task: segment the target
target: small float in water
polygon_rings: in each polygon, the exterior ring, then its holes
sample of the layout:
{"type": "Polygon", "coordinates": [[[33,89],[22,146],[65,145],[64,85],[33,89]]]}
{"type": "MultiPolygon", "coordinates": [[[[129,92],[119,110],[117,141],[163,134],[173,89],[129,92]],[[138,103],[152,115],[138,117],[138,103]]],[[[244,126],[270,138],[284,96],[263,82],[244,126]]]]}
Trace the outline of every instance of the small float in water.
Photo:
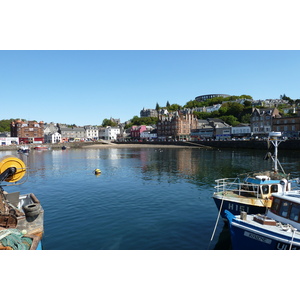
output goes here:
{"type": "Polygon", "coordinates": [[[99,169],[95,169],[94,172],[95,175],[100,175],[101,174],[101,170],[99,169]]]}

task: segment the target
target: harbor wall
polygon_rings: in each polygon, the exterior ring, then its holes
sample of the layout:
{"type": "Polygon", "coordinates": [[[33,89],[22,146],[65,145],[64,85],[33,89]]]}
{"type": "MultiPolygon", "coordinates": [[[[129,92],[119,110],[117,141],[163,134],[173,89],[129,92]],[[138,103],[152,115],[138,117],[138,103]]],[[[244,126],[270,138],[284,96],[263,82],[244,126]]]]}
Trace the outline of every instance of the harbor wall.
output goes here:
{"type": "MultiPolygon", "coordinates": [[[[124,147],[129,146],[136,146],[143,145],[143,147],[149,145],[158,147],[162,145],[176,146],[195,147],[206,147],[234,149],[260,149],[264,150],[268,149],[267,141],[257,141],[208,141],[190,142],[186,141],[170,142],[123,142],[109,143],[110,146],[113,147],[113,145],[121,145],[124,147]]],[[[46,146],[52,149],[60,149],[63,145],[69,148],[81,148],[87,146],[96,146],[107,145],[107,143],[97,142],[74,142],[72,143],[48,144],[40,144],[37,146],[46,146]]],[[[281,150],[300,150],[300,140],[287,140],[283,142],[279,146],[281,150]]],[[[15,150],[19,149],[20,145],[5,145],[0,147],[0,151],[4,151],[15,150]]],[[[33,144],[27,145],[28,146],[33,149],[33,148],[38,145],[33,144]]]]}
{"type": "MultiPolygon", "coordinates": [[[[116,144],[145,144],[158,145],[156,146],[163,145],[168,145],[198,147],[211,147],[216,148],[239,149],[260,149],[264,150],[268,149],[268,145],[267,141],[258,141],[252,140],[254,141],[210,141],[188,142],[179,141],[177,142],[141,142],[119,143],[116,144]]],[[[300,140],[287,140],[279,144],[280,149],[289,150],[300,150],[300,140]]]]}

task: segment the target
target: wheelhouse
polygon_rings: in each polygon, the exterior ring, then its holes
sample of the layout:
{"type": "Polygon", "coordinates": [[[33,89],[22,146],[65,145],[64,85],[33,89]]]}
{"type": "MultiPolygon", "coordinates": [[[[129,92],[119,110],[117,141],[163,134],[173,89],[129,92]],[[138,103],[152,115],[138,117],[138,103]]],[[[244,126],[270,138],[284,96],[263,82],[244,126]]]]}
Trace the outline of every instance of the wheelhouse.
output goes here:
{"type": "Polygon", "coordinates": [[[285,194],[281,193],[277,193],[273,194],[273,199],[271,207],[267,213],[268,217],[274,218],[280,222],[285,223],[289,223],[296,227],[300,231],[300,194],[295,191],[290,191],[285,194]]]}

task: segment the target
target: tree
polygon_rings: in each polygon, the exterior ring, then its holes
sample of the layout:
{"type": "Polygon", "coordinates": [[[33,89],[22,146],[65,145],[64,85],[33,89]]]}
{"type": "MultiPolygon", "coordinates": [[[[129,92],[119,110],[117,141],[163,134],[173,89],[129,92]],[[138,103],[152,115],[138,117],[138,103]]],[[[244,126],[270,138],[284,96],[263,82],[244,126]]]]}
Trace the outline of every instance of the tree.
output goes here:
{"type": "Polygon", "coordinates": [[[117,126],[117,123],[114,122],[110,120],[105,118],[103,121],[101,126],[104,127],[110,126],[113,127],[117,126]]]}
{"type": "Polygon", "coordinates": [[[170,105],[169,101],[167,101],[166,106],[168,109],[170,106],[170,105]]]}
{"type": "Polygon", "coordinates": [[[241,119],[241,123],[246,123],[244,124],[250,123],[251,115],[252,114],[246,114],[242,116],[241,119]]]}
{"type": "Polygon", "coordinates": [[[173,104],[171,105],[170,105],[166,108],[168,108],[168,111],[177,111],[181,109],[181,106],[177,104],[173,104]]]}
{"type": "Polygon", "coordinates": [[[291,100],[291,98],[286,96],[285,94],[281,95],[280,94],[280,99],[285,100],[291,100]]]}
{"type": "Polygon", "coordinates": [[[252,102],[248,100],[244,101],[244,104],[243,104],[245,108],[252,107],[252,102]]]}
{"type": "Polygon", "coordinates": [[[197,116],[198,119],[204,119],[204,120],[211,117],[211,113],[203,112],[193,112],[194,115],[197,116]]]}
{"type": "Polygon", "coordinates": [[[227,115],[229,116],[221,116],[220,119],[221,119],[228,124],[232,126],[235,126],[239,124],[240,123],[237,119],[237,118],[232,115],[227,115]]]}
{"type": "Polygon", "coordinates": [[[219,110],[219,113],[222,115],[232,115],[238,118],[240,117],[244,109],[244,105],[240,104],[236,102],[226,102],[225,104],[224,102],[219,110]]]}
{"type": "Polygon", "coordinates": [[[14,119],[3,119],[5,120],[1,120],[0,123],[0,132],[10,132],[10,125],[13,120],[14,122],[14,119]]]}
{"type": "Polygon", "coordinates": [[[158,103],[156,103],[156,108],[154,109],[158,112],[160,109],[160,107],[158,103]]]}
{"type": "Polygon", "coordinates": [[[243,99],[251,99],[252,100],[253,99],[252,96],[248,95],[241,95],[240,98],[243,99]]]}
{"type": "Polygon", "coordinates": [[[153,125],[157,123],[158,122],[158,118],[156,117],[142,117],[134,116],[130,121],[130,123],[125,125],[125,129],[129,128],[136,125],[136,126],[145,125],[153,125]]]}
{"type": "Polygon", "coordinates": [[[200,103],[203,103],[196,100],[191,100],[187,102],[183,107],[184,108],[191,108],[200,107],[203,105],[200,103]]]}

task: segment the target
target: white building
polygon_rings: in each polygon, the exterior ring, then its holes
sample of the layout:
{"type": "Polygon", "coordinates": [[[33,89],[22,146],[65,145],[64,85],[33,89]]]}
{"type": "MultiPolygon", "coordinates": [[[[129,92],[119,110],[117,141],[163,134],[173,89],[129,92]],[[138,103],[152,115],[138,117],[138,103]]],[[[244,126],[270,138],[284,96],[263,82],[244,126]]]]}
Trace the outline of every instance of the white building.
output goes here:
{"type": "Polygon", "coordinates": [[[0,145],[14,145],[19,144],[19,138],[17,137],[0,137],[0,145]]]}
{"type": "Polygon", "coordinates": [[[60,143],[61,141],[61,134],[58,132],[53,132],[55,133],[50,133],[44,134],[44,142],[47,143],[60,143]]]}
{"type": "Polygon", "coordinates": [[[157,130],[156,130],[151,126],[146,126],[146,130],[140,133],[140,138],[143,139],[150,140],[157,139],[157,130]]]}
{"type": "Polygon", "coordinates": [[[44,132],[44,142],[47,143],[57,143],[61,142],[61,134],[59,133],[59,129],[57,125],[57,124],[50,122],[52,123],[46,124],[45,123],[44,132]]]}
{"type": "Polygon", "coordinates": [[[120,133],[120,129],[119,127],[115,127],[107,126],[105,129],[105,140],[108,140],[113,141],[117,140],[117,137],[120,133]]]}
{"type": "Polygon", "coordinates": [[[239,137],[250,136],[251,134],[251,129],[250,125],[246,124],[238,124],[240,125],[231,128],[231,135],[234,136],[241,136],[239,137]]]}
{"type": "Polygon", "coordinates": [[[95,126],[84,126],[85,130],[85,135],[87,140],[98,140],[99,138],[99,131],[97,127],[95,126]]]}

